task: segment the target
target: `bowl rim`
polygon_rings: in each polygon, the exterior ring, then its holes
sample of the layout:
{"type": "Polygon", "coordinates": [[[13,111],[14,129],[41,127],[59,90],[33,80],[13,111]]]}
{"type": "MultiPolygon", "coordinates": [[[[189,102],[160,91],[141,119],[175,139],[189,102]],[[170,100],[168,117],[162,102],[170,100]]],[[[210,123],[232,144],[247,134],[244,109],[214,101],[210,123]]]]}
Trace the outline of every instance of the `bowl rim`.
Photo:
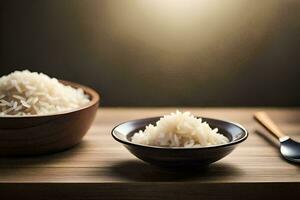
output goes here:
{"type": "Polygon", "coordinates": [[[68,110],[60,112],[48,114],[40,115],[27,115],[23,116],[7,115],[0,116],[0,119],[8,119],[27,118],[39,118],[44,117],[57,116],[72,113],[91,107],[98,103],[100,100],[100,94],[99,94],[93,89],[87,86],[77,83],[74,82],[61,79],[58,80],[58,81],[63,84],[67,86],[70,86],[77,89],[77,88],[81,88],[84,92],[86,94],[90,97],[90,100],[88,104],[84,106],[73,109],[68,110]]]}
{"type": "MultiPolygon", "coordinates": [[[[200,116],[195,117],[199,118],[218,121],[223,122],[237,126],[239,128],[245,133],[243,137],[237,140],[232,141],[228,143],[223,144],[206,146],[202,147],[168,147],[156,146],[146,145],[134,143],[128,140],[125,140],[121,139],[115,135],[115,129],[124,124],[137,121],[155,119],[163,117],[164,116],[158,116],[156,117],[152,117],[137,119],[126,121],[121,123],[117,125],[111,130],[111,134],[114,139],[119,142],[126,145],[139,147],[151,149],[171,150],[192,150],[209,149],[221,147],[225,147],[235,145],[240,143],[246,140],[247,139],[249,134],[247,130],[240,124],[235,122],[213,118],[204,117],[200,116]]],[[[128,135],[128,134],[129,133],[125,134],[128,135]]]]}

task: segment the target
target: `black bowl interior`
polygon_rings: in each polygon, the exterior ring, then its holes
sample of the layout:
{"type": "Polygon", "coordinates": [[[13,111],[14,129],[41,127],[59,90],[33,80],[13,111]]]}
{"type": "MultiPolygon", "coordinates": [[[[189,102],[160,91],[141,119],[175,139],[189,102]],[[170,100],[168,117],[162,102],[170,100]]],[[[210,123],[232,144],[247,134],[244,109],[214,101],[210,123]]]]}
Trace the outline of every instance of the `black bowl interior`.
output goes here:
{"type": "MultiPolygon", "coordinates": [[[[144,130],[147,125],[151,124],[155,125],[155,123],[161,118],[159,117],[154,117],[152,118],[148,118],[135,120],[123,123],[114,128],[112,132],[113,137],[120,142],[127,144],[139,145],[131,142],[131,139],[134,134],[140,130],[144,130]]],[[[229,139],[229,143],[223,145],[225,145],[229,145],[238,143],[244,140],[247,136],[247,132],[242,126],[232,122],[230,122],[214,119],[201,117],[203,121],[207,122],[209,124],[211,128],[218,128],[219,132],[225,136],[229,139]]],[[[222,145],[218,145],[218,146],[222,146],[222,145]]],[[[169,147],[164,147],[167,148],[169,147]]]]}

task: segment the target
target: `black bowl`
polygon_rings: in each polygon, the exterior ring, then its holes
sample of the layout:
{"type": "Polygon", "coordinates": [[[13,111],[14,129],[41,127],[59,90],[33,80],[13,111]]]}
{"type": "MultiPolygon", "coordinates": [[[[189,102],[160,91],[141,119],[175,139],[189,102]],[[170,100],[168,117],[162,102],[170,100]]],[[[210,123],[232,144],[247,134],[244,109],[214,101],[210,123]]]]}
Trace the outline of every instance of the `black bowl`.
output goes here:
{"type": "Polygon", "coordinates": [[[131,140],[132,135],[139,130],[144,130],[148,124],[155,124],[161,117],[155,117],[153,118],[149,118],[141,119],[125,122],[115,127],[112,131],[112,135],[115,140],[121,143],[134,155],[142,160],[151,164],[166,167],[200,166],[204,166],[219,160],[229,154],[236,146],[247,138],[248,134],[245,128],[238,124],[231,122],[224,121],[215,119],[205,118],[200,117],[205,121],[213,128],[218,128],[220,133],[227,137],[229,139],[229,143],[224,144],[205,147],[190,148],[176,147],[165,147],[151,146],[133,143],[131,140]]]}

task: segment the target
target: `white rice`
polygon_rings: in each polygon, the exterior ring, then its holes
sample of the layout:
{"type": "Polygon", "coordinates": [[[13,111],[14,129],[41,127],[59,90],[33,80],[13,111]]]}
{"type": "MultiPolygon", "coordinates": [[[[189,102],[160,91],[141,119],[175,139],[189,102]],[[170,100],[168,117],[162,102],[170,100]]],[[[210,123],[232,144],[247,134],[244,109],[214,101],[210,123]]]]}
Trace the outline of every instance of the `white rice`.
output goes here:
{"type": "Polygon", "coordinates": [[[177,111],[174,113],[169,114],[171,115],[166,115],[157,122],[155,126],[151,124],[147,126],[144,131],[141,130],[133,135],[132,142],[135,143],[153,146],[170,147],[203,147],[207,146],[214,145],[224,144],[229,142],[228,138],[219,133],[217,128],[214,129],[210,128],[209,123],[203,122],[201,118],[197,118],[189,112],[181,112],[177,111]]]}
{"type": "Polygon", "coordinates": [[[32,72],[26,70],[22,71],[16,71],[6,76],[2,76],[0,79],[0,116],[7,115],[25,116],[26,115],[40,115],[51,114],[65,111],[78,108],[79,107],[87,105],[90,100],[87,95],[86,96],[81,88],[76,89],[69,86],[65,86],[56,79],[52,78],[42,73],[32,72]]]}

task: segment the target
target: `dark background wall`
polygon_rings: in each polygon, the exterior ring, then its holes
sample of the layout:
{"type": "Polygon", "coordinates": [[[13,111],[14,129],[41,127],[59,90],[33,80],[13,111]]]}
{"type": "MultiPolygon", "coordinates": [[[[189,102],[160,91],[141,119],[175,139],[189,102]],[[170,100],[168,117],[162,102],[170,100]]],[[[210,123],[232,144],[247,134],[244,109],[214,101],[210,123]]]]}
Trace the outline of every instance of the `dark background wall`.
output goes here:
{"type": "Polygon", "coordinates": [[[300,1],[295,0],[186,0],[31,0],[2,0],[0,4],[0,76],[17,69],[28,69],[45,73],[55,77],[79,82],[96,88],[102,95],[102,105],[107,106],[300,106],[300,86],[299,82],[300,68],[300,1]]]}

